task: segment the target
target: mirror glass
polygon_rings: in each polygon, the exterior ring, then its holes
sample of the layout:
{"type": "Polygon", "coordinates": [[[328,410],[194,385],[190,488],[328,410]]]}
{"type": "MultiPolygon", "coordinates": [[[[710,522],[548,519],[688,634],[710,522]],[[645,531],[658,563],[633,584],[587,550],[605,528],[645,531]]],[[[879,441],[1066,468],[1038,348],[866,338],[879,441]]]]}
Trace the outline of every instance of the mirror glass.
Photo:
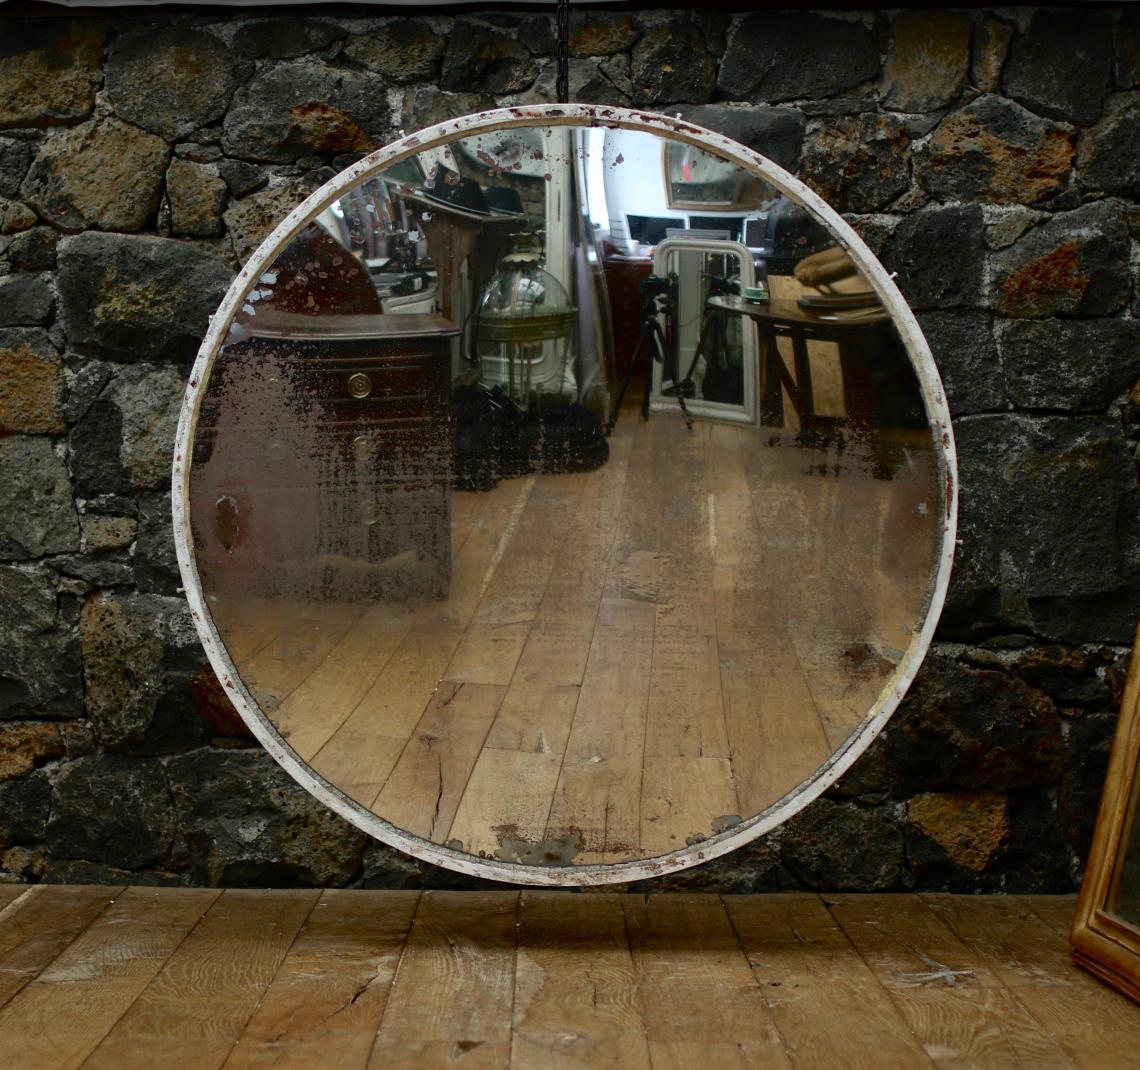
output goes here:
{"type": "Polygon", "coordinates": [[[689,858],[791,799],[866,733],[914,655],[943,569],[947,465],[901,331],[836,235],[745,160],[643,129],[539,123],[470,133],[364,173],[298,227],[250,277],[198,383],[187,518],[203,605],[264,725],[354,811],[454,857],[551,868],[689,858]]]}

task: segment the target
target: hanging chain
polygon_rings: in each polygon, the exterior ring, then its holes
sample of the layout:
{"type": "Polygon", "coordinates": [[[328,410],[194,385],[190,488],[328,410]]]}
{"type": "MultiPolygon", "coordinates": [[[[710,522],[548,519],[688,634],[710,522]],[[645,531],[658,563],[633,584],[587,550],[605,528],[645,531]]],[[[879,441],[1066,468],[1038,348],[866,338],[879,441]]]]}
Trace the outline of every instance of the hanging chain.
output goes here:
{"type": "Polygon", "coordinates": [[[557,25],[558,35],[556,56],[557,64],[556,97],[558,103],[567,103],[569,99],[569,0],[557,0],[557,25]]]}

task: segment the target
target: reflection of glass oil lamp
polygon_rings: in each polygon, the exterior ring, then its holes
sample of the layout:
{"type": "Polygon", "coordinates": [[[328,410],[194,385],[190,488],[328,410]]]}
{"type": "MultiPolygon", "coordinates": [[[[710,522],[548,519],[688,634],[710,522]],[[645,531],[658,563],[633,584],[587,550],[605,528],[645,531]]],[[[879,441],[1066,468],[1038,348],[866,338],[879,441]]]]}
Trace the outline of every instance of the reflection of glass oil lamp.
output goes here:
{"type": "Polygon", "coordinates": [[[525,406],[537,394],[563,392],[576,312],[563,285],[541,266],[541,251],[535,234],[512,235],[507,253],[501,260],[499,269],[482,294],[476,318],[476,342],[483,386],[490,388],[501,386],[512,400],[525,406]]]}

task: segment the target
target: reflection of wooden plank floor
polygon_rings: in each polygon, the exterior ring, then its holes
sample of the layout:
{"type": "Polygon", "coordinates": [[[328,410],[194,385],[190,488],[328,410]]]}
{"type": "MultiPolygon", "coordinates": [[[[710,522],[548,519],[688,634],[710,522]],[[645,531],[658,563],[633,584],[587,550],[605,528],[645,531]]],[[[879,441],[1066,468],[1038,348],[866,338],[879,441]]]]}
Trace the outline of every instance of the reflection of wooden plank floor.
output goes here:
{"type": "Polygon", "coordinates": [[[763,1066],[777,1070],[1013,1068],[1060,1070],[1139,1067],[1140,1008],[1068,962],[1065,934],[1075,906],[1072,897],[765,894],[761,896],[576,894],[569,892],[423,892],[38,887],[0,887],[0,1065],[37,1068],[185,1066],[191,1070],[437,1068],[619,1067],[625,1069],[763,1066]]]}
{"type": "MultiPolygon", "coordinates": [[[[814,455],[788,446],[767,446],[757,431],[699,422],[692,433],[670,414],[642,423],[631,414],[618,423],[609,463],[595,473],[534,476],[504,481],[492,492],[454,495],[452,586],[445,601],[345,605],[311,603],[234,606],[241,673],[294,749],[324,777],[384,818],[425,838],[508,860],[610,862],[671,851],[773,803],[817,767],[846,738],[878,694],[920,611],[934,545],[934,505],[928,453],[889,482],[852,470],[837,478],[807,472],[814,455]]],[[[219,613],[220,631],[229,635],[229,618],[219,613]]]]}

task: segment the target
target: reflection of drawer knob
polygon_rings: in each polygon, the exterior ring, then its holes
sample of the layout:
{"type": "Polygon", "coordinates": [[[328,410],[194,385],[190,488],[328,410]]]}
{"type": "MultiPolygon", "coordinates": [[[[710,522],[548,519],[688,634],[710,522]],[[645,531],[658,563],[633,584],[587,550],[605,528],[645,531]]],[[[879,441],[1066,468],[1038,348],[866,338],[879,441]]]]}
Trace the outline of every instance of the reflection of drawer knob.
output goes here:
{"type": "Polygon", "coordinates": [[[359,459],[367,456],[371,441],[370,436],[363,434],[355,436],[352,440],[352,445],[354,453],[359,459]]]}
{"type": "Polygon", "coordinates": [[[368,525],[374,525],[380,520],[380,507],[378,501],[373,499],[364,503],[362,510],[363,518],[364,522],[368,525]]]}
{"type": "Polygon", "coordinates": [[[358,372],[351,375],[348,380],[348,388],[351,395],[355,398],[361,399],[368,397],[371,392],[372,384],[370,377],[363,373],[358,372]]]}

